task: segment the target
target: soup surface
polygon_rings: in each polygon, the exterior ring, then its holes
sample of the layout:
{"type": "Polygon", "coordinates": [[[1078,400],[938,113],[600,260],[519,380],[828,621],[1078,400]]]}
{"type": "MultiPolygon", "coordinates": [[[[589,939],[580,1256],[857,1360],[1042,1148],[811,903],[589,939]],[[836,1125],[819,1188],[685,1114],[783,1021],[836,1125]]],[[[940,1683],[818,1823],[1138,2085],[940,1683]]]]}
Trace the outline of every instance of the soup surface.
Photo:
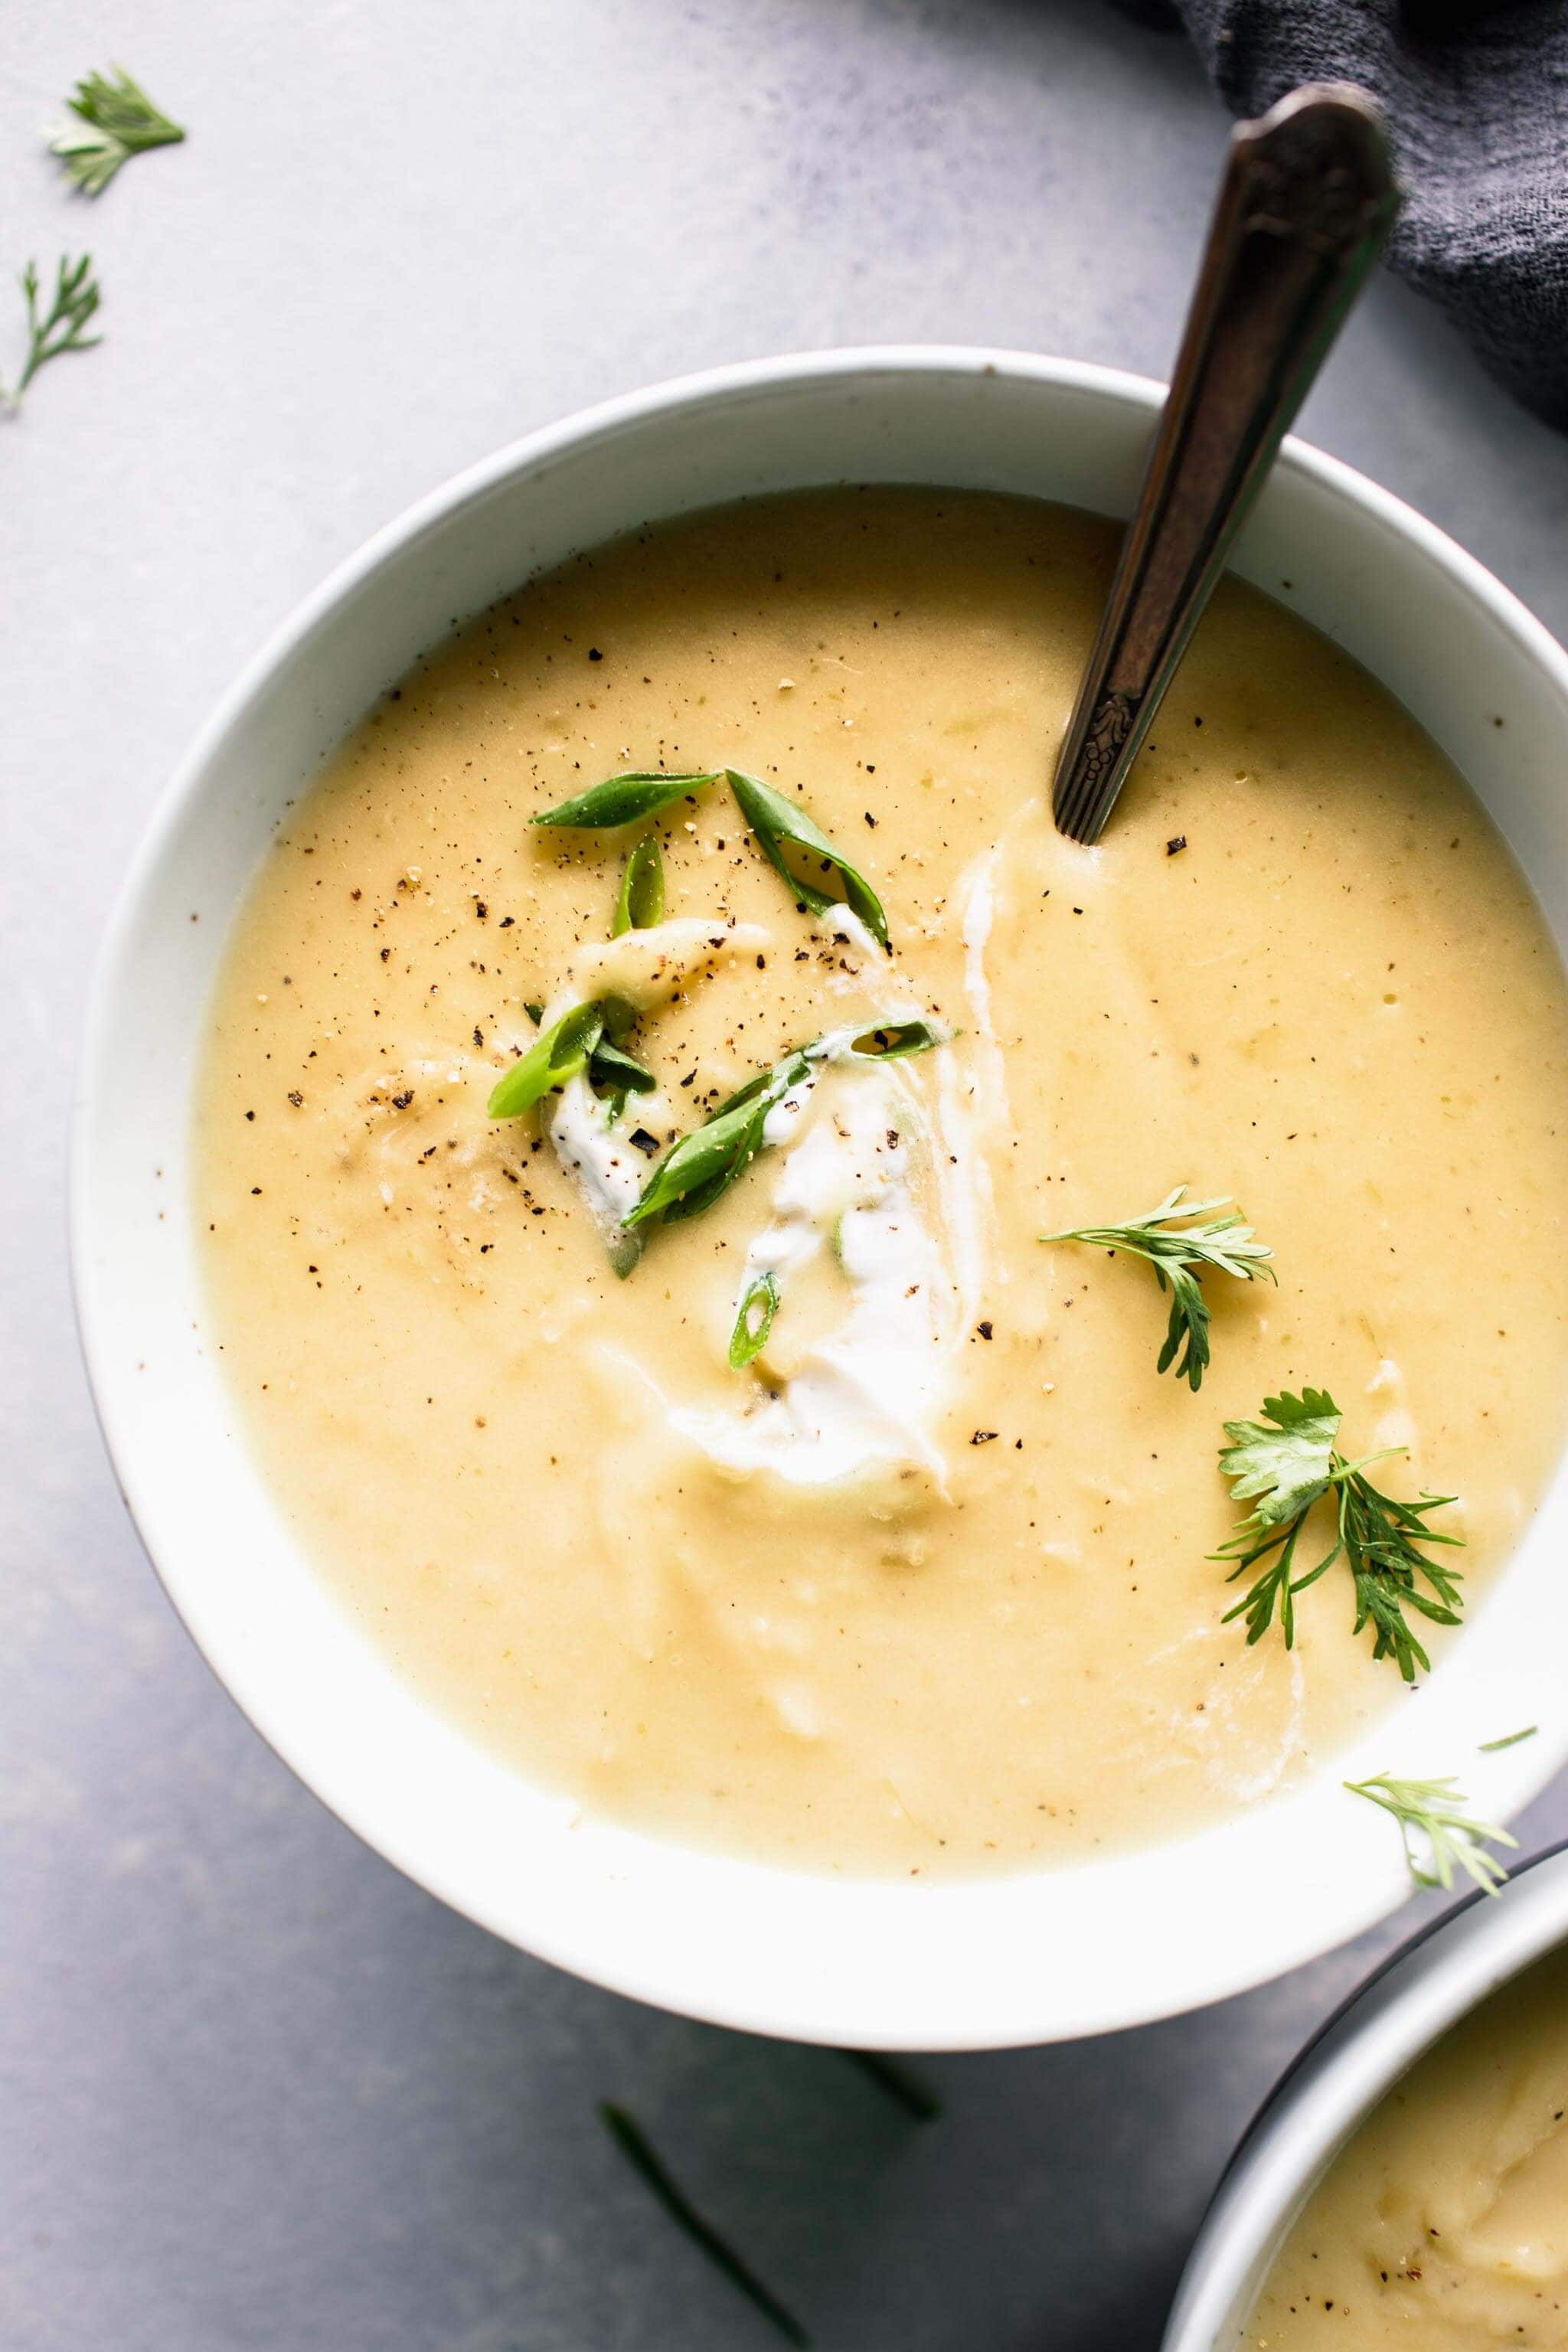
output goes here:
{"type": "Polygon", "coordinates": [[[432,652],[370,716],[290,815],[234,930],[200,1088],[198,1199],[215,1337],[247,1431],[291,1523],[345,1603],[429,1696],[532,1777],[626,1822],[827,1870],[938,1874],[1066,1862],[1179,1832],[1284,1788],[1403,1687],[1361,1634],[1342,1564],[1300,1599],[1297,1643],[1247,1643],[1215,1551],[1238,1520],[1216,1460],[1223,1423],[1304,1384],[1332,1391],[1348,1454],[1408,1447],[1379,1474],[1391,1493],[1440,1492],[1472,1605],[1531,1515],[1556,1454],[1568,1361],[1563,974],[1535,905],[1489,820],[1432,744],[1377,685],[1282,606],[1232,583],[1215,597],[1102,845],[1087,851],[1054,833],[1047,783],[1117,549],[1117,530],[1079,512],[990,497],[879,488],[758,502],[644,532],[541,580],[432,652]],[[617,772],[731,767],[800,802],[881,898],[893,952],[841,913],[803,911],[720,780],[620,833],[531,828],[529,819],[617,772]],[[1155,1367],[1169,1307],[1145,1263],[1039,1236],[1146,1213],[1177,1185],[1236,1200],[1273,1252],[1279,1286],[1210,1275],[1213,1362],[1199,1393],[1155,1367]],[[610,1265],[615,1221],[671,1143],[793,1047],[838,1041],[770,1118],[765,1149],[703,1213],[662,1225],[625,1279],[610,1265]],[[584,1076],[521,1120],[487,1118],[489,1087],[563,1007],[610,992],[646,1008],[626,1047],[658,1078],[612,1129],[584,1076]],[[627,850],[649,831],[663,845],[666,927],[608,940],[627,850]],[[922,1017],[946,1043],[896,1062],[846,1052],[867,1024],[922,1017]],[[781,1303],[754,1362],[729,1362],[739,1301],[772,1271],[781,1303]]]}
{"type": "Polygon", "coordinates": [[[1283,2248],[1244,2340],[1247,2352],[1307,2352],[1331,2344],[1341,2352],[1380,2352],[1393,2345],[1440,2352],[1501,2352],[1501,2348],[1568,2347],[1568,1953],[1561,1950],[1505,1987],[1452,2032],[1391,2092],[1333,2165],[1283,2248]]]}

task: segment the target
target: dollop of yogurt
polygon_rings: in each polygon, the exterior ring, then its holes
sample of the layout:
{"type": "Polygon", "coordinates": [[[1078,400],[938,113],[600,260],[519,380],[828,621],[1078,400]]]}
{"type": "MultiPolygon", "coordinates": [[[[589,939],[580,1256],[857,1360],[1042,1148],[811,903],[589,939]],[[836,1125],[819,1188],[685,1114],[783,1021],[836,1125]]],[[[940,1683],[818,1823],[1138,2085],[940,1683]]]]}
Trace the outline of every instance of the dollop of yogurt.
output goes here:
{"type": "Polygon", "coordinates": [[[763,1139],[784,1150],[768,1221],[749,1246],[739,1295],[769,1274],[775,1279],[787,1316],[789,1285],[809,1264],[831,1250],[842,1273],[846,1306],[841,1319],[808,1348],[785,1380],[773,1379],[765,1349],[733,1408],[714,1410],[666,1402],[669,1423],[716,1464],[738,1475],[769,1472],[796,1487],[822,1487],[880,1468],[914,1465],[943,1486],[946,1465],[931,1431],[970,1319],[965,1287],[944,1227],[934,1163],[940,1155],[950,1174],[965,1139],[943,1134],[909,1065],[853,1055],[848,1041],[865,1025],[828,1040],[811,1074],[769,1113],[763,1139]]]}

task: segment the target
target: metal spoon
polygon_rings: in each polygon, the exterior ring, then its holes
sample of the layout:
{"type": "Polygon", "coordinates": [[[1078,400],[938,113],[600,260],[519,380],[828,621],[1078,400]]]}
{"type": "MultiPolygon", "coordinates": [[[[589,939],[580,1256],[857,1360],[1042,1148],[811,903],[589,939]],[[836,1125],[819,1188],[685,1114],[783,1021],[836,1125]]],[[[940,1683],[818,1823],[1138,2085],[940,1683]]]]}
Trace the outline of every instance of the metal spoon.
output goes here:
{"type": "Polygon", "coordinates": [[[1215,583],[1247,510],[1391,227],[1400,203],[1383,119],[1367,94],[1352,85],[1321,84],[1294,90],[1261,118],[1235,131],[1172,383],[1055,777],[1054,813],[1060,832],[1092,844],[1101,830],[1215,583]]]}

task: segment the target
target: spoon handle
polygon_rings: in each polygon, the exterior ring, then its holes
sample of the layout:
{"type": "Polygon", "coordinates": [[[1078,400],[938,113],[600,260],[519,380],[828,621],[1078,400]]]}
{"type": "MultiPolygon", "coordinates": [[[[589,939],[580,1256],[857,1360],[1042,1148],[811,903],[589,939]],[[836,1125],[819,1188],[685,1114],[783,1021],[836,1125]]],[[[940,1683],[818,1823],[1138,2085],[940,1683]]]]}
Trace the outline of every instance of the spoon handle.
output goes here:
{"type": "Polygon", "coordinates": [[[1320,84],[1298,89],[1234,134],[1174,373],[1100,626],[1056,772],[1053,809],[1059,831],[1085,844],[1096,841],[1223,566],[1233,539],[1394,220],[1399,199],[1383,121],[1367,95],[1352,85],[1320,84]]]}

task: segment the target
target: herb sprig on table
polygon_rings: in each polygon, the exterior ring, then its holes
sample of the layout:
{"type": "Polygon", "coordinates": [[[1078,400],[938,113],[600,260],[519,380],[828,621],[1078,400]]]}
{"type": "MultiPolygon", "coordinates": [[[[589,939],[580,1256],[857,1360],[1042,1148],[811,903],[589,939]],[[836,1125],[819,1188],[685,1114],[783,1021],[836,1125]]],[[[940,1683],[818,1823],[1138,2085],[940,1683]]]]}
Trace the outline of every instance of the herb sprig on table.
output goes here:
{"type": "Polygon", "coordinates": [[[1456,1865],[1489,1895],[1498,1895],[1508,1875],[1507,1868],[1485,1850],[1488,1843],[1515,1849],[1519,1842],[1503,1828],[1477,1820],[1466,1811],[1468,1801],[1451,1777],[1423,1780],[1381,1775],[1359,1783],[1344,1782],[1345,1789],[1389,1811],[1398,1822],[1409,1873],[1419,1886],[1452,1891],[1456,1865]],[[1427,1861],[1421,1861],[1412,1837],[1426,1839],[1427,1861]]]}
{"type": "Polygon", "coordinates": [[[620,2106],[605,2102],[599,2105],[599,2117],[624,2157],[676,2224],[790,2344],[807,2347],[812,2340],[800,2322],[763,2281],[725,2238],[698,2210],[674,2179],[637,2121],[620,2106]]]}
{"type": "Polygon", "coordinates": [[[1162,1294],[1169,1287],[1171,1303],[1167,1334],[1157,1360],[1158,1373],[1172,1368],[1196,1392],[1211,1360],[1210,1313],[1201,1283],[1205,1273],[1221,1273],[1243,1281],[1277,1280],[1271,1263],[1272,1252],[1225,1197],[1185,1202],[1185,1185],[1178,1185],[1152,1211],[1116,1224],[1078,1228],[1041,1237],[1046,1244],[1078,1243],[1141,1257],[1150,1265],[1162,1294]]]}
{"type": "Polygon", "coordinates": [[[108,74],[92,72],[81,77],[67,103],[72,119],[48,126],[49,151],[61,160],[74,185],[89,197],[100,194],[133,155],[184,141],[185,130],[163,112],[124,68],[114,65],[108,74]]]}
{"type": "Polygon", "coordinates": [[[1366,1475],[1371,1465],[1407,1450],[1395,1446],[1352,1461],[1336,1450],[1342,1414],[1328,1391],[1308,1388],[1264,1399],[1262,1420],[1226,1423],[1229,1444],[1220,1454],[1220,1469],[1234,1481],[1233,1498],[1255,1507],[1215,1558],[1234,1563],[1228,1581],[1258,1569],[1253,1583],[1223,1622],[1246,1615],[1248,1645],[1259,1641],[1278,1616],[1287,1649],[1294,1644],[1296,1596],[1325,1575],[1342,1557],[1352,1574],[1355,1598],[1354,1635],[1372,1626],[1374,1658],[1393,1657],[1406,1683],[1430,1662],[1405,1613],[1409,1610],[1435,1623],[1456,1625],[1463,1605],[1459,1574],[1426,1555],[1430,1547],[1459,1547],[1464,1539],[1429,1528],[1429,1515],[1458,1498],[1425,1493],[1413,1503],[1385,1494],[1366,1475]],[[1331,1495],[1337,1516],[1336,1538],[1325,1554],[1299,1576],[1293,1564],[1302,1530],[1314,1505],[1331,1495]]]}
{"type": "Polygon", "coordinates": [[[93,349],[102,337],[83,333],[102,299],[89,255],[84,255],[75,261],[63,255],[58,266],[54,291],[47,311],[41,308],[41,288],[36,261],[28,262],[19,280],[26,302],[28,350],[15,389],[9,392],[0,383],[0,397],[14,410],[18,407],[33,378],[44,365],[66,353],[93,349]]]}
{"type": "MultiPolygon", "coordinates": [[[[698,2210],[672,2176],[642,2127],[623,2106],[602,2101],[596,2112],[617,2148],[670,2220],[789,2342],[808,2347],[810,2339],[802,2324],[761,2279],[726,2238],[698,2210]]],[[[942,2105],[921,2081],[885,2053],[846,2048],[838,2053],[915,2123],[930,2125],[941,2118],[942,2105]]]]}
{"type": "MultiPolygon", "coordinates": [[[[185,130],[165,114],[122,67],[113,66],[107,74],[94,71],[80,78],[67,102],[70,118],[50,125],[46,132],[51,152],[59,159],[74,186],[88,197],[100,195],[132,155],[184,141],[185,130]]],[[[20,278],[27,309],[28,350],[14,390],[0,383],[0,404],[16,413],[35,374],[52,359],[95,347],[101,338],[83,331],[99,309],[101,297],[89,255],[75,260],[62,255],[47,310],[44,309],[37,261],[29,261],[20,278]]]]}

